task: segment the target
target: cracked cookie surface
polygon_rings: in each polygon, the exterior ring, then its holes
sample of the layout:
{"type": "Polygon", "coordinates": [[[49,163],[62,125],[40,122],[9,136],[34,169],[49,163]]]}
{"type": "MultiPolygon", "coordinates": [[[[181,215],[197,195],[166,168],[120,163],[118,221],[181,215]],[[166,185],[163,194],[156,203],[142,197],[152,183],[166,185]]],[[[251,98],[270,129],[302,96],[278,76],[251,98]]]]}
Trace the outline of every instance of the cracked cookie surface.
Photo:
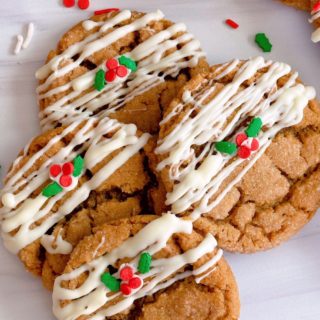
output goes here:
{"type": "Polygon", "coordinates": [[[176,213],[200,218],[195,222],[195,226],[206,225],[216,237],[220,246],[230,251],[251,252],[268,249],[280,244],[301,229],[312,217],[320,204],[320,147],[320,111],[318,103],[313,99],[314,91],[310,88],[303,86],[295,73],[286,64],[265,62],[258,57],[249,61],[234,61],[221,66],[213,66],[210,73],[196,76],[180,92],[177,98],[173,101],[162,122],[157,153],[159,158],[154,160],[153,168],[157,168],[168,192],[167,205],[176,213]],[[219,140],[235,141],[237,134],[245,130],[252,118],[261,116],[263,122],[262,130],[257,138],[260,142],[260,148],[247,159],[242,159],[236,154],[228,155],[217,151],[215,144],[219,140]],[[299,111],[299,123],[288,122],[280,129],[286,110],[291,109],[295,113],[294,100],[286,99],[294,96],[305,99],[303,103],[304,111],[299,111]],[[297,93],[296,88],[304,93],[297,93]]]}
{"type": "MultiPolygon", "coordinates": [[[[107,316],[106,319],[136,319],[162,319],[206,319],[210,320],[219,319],[239,319],[239,301],[237,287],[232,273],[225,260],[221,258],[210,274],[198,283],[195,282],[196,277],[192,276],[178,281],[166,288],[145,296],[134,301],[130,307],[113,316],[107,316]]],[[[159,218],[155,216],[138,216],[127,219],[114,221],[96,228],[94,234],[82,240],[74,250],[64,271],[63,282],[57,282],[54,291],[55,299],[59,298],[59,283],[64,288],[70,289],[77,295],[77,289],[81,291],[81,285],[88,282],[88,273],[73,277],[72,272],[82,267],[91,265],[95,263],[96,268],[100,268],[101,260],[103,256],[115,254],[116,249],[135,236],[148,225],[159,218]],[[92,256],[92,251],[96,253],[95,257],[92,256]]],[[[160,262],[182,254],[191,249],[196,249],[206,236],[209,230],[204,224],[194,228],[191,234],[179,233],[173,233],[157,253],[153,255],[153,260],[160,262]]],[[[186,270],[192,271],[206,264],[215,253],[213,252],[204,256],[193,264],[179,269],[179,275],[186,270]]],[[[130,263],[134,256],[127,258],[117,259],[106,271],[116,274],[122,263],[130,263]]],[[[116,301],[111,301],[100,308],[97,312],[107,312],[109,307],[114,305],[125,298],[120,295],[116,301]]],[[[172,279],[177,274],[173,273],[168,277],[172,279]]],[[[62,305],[68,306],[68,302],[61,301],[62,305]]],[[[90,299],[89,295],[84,295],[85,299],[90,299]]],[[[80,319],[88,319],[84,314],[80,319]]],[[[78,306],[71,310],[78,310],[78,306]]],[[[133,251],[135,246],[130,246],[133,251]]]]}
{"type": "Polygon", "coordinates": [[[39,69],[36,75],[39,80],[38,95],[41,124],[43,131],[70,123],[76,119],[94,116],[115,118],[124,123],[135,123],[140,131],[154,133],[158,131],[158,126],[162,113],[174,97],[176,93],[191,76],[208,67],[199,43],[187,30],[185,25],[181,23],[175,24],[165,19],[161,11],[142,13],[126,10],[92,17],[78,24],[65,33],[58,43],[57,48],[49,53],[46,65],[39,69]],[[94,88],[94,77],[98,70],[106,70],[106,60],[121,56],[128,56],[137,63],[137,70],[123,77],[117,77],[113,82],[106,82],[105,87],[99,91],[94,88]]]}

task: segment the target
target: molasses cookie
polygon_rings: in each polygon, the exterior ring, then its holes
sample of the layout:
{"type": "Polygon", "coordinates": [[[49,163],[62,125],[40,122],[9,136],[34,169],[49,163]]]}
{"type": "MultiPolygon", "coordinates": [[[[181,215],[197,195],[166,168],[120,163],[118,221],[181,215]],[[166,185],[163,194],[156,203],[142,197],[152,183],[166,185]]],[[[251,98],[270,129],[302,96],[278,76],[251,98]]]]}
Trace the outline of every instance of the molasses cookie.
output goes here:
{"type": "Polygon", "coordinates": [[[310,220],[320,204],[320,111],[318,103],[314,100],[315,90],[302,84],[297,75],[286,63],[266,61],[260,56],[246,61],[235,60],[226,64],[212,67],[209,73],[196,76],[182,89],[165,114],[161,124],[160,135],[156,152],[158,156],[157,170],[161,177],[167,191],[166,204],[171,211],[180,216],[190,216],[195,221],[195,227],[206,225],[217,239],[220,246],[231,251],[244,252],[253,252],[274,247],[292,236],[310,220]]]}
{"type": "Polygon", "coordinates": [[[107,116],[118,120],[124,123],[135,123],[142,132],[156,132],[163,111],[175,96],[178,89],[194,74],[208,67],[199,43],[192,34],[188,33],[184,23],[173,23],[165,19],[163,13],[159,10],[148,13],[143,13],[127,10],[122,10],[94,16],[90,19],[79,23],[67,32],[60,40],[56,49],[49,53],[46,64],[36,72],[36,76],[39,81],[39,85],[37,89],[40,112],[41,126],[44,131],[58,127],[65,124],[69,124],[78,119],[85,119],[95,115],[100,118],[107,116]]]}
{"type": "Polygon", "coordinates": [[[161,217],[149,216],[138,216],[128,219],[115,221],[97,228],[94,234],[82,240],[74,250],[63,274],[56,279],[53,292],[54,313],[58,320],[93,319],[147,319],[158,320],[171,319],[182,320],[187,319],[212,320],[217,319],[234,320],[239,318],[239,301],[236,283],[230,268],[222,257],[222,250],[216,248],[216,241],[204,225],[193,229],[192,221],[182,219],[170,214],[166,214],[161,217]]]}
{"type": "Polygon", "coordinates": [[[83,237],[91,234],[92,228],[112,220],[142,214],[152,214],[153,201],[151,201],[150,190],[158,186],[148,167],[147,153],[153,140],[148,133],[141,134],[134,125],[124,125],[113,119],[101,119],[90,118],[86,120],[78,120],[67,126],[60,127],[47,132],[32,140],[15,161],[5,180],[1,196],[2,235],[5,245],[12,253],[17,254],[29,271],[37,275],[43,275],[45,285],[50,288],[55,275],[62,272],[73,248],[83,237]]]}

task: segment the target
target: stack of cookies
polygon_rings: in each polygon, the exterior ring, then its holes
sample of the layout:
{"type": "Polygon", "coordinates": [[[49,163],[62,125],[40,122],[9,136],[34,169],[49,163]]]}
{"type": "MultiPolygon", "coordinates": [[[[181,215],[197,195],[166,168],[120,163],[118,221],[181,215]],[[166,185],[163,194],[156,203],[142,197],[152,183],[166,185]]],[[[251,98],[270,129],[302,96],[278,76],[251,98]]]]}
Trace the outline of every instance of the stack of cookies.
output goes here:
{"type": "Polygon", "coordinates": [[[313,88],[304,85],[289,65],[258,57],[245,61],[235,59],[224,64],[209,66],[198,40],[188,32],[185,24],[167,21],[161,11],[147,13],[111,10],[80,23],[65,33],[54,50],[49,53],[46,64],[37,71],[40,120],[43,133],[32,140],[20,153],[7,174],[1,195],[2,235],[6,248],[18,256],[28,271],[41,278],[45,287],[53,291],[53,312],[58,320],[111,319],[160,319],[238,319],[240,306],[236,282],[231,270],[224,258],[222,249],[235,252],[250,253],[272,248],[286,240],[299,230],[312,218],[320,203],[320,111],[313,88]]]}

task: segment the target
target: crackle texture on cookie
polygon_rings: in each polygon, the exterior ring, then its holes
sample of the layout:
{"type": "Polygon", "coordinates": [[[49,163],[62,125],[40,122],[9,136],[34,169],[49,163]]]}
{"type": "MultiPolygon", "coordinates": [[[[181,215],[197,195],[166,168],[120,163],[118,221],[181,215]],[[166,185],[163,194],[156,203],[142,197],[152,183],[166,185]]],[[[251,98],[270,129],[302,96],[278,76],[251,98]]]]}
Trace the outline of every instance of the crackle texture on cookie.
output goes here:
{"type": "MultiPolygon", "coordinates": [[[[152,295],[139,299],[126,311],[107,318],[113,320],[136,319],[134,320],[151,319],[155,320],[172,319],[182,320],[187,319],[234,320],[239,318],[239,302],[237,286],[231,270],[225,260],[221,258],[213,272],[198,284],[190,277],[176,283],[171,286],[152,295]]],[[[74,250],[63,273],[68,273],[84,264],[93,260],[92,252],[97,252],[96,258],[110,252],[131,237],[157,217],[151,216],[138,216],[127,219],[119,220],[97,227],[92,235],[82,240],[74,250]],[[104,238],[109,240],[101,242],[104,238]]],[[[174,234],[169,240],[164,248],[155,255],[153,259],[167,258],[177,255],[197,246],[204,238],[210,229],[205,225],[200,225],[195,227],[191,235],[183,234],[174,234]]],[[[63,284],[65,288],[75,289],[86,279],[86,275],[82,274],[77,278],[63,284]]],[[[211,253],[198,260],[191,268],[199,268],[215,254],[211,253]]],[[[131,259],[122,259],[112,267],[119,268],[122,263],[128,263],[131,259]]],[[[81,320],[90,318],[82,315],[81,320]]]]}
{"type": "MultiPolygon", "coordinates": [[[[216,238],[220,246],[228,250],[247,253],[268,249],[280,244],[296,233],[312,218],[320,204],[320,109],[317,101],[311,100],[304,110],[304,118],[299,124],[281,130],[274,138],[271,144],[264,153],[245,175],[226,195],[218,205],[195,222],[195,227],[207,227],[216,238]]],[[[206,88],[201,85],[203,81],[212,79],[225,72],[227,67],[214,66],[209,74],[197,75],[180,92],[169,108],[165,116],[169,114],[183,101],[183,92],[190,91],[195,95],[199,92],[203,92],[206,88]]],[[[160,131],[160,139],[164,139],[173,129],[177,127],[190,109],[190,104],[186,104],[183,109],[162,125],[160,131]]],[[[238,66],[232,71],[215,81],[215,91],[207,98],[207,102],[212,100],[226,85],[230,83],[238,70],[243,66],[244,62],[240,62],[238,66]]],[[[175,184],[169,176],[169,170],[168,165],[159,173],[168,193],[172,191],[175,184]]],[[[237,177],[244,164],[242,164],[223,182],[217,193],[211,200],[212,202],[224,188],[237,177]]],[[[268,71],[268,66],[261,69],[250,79],[241,84],[240,90],[244,90],[268,71]]],[[[277,80],[277,88],[273,88],[265,97],[266,98],[284,85],[292,74],[291,73],[277,80]]],[[[195,154],[199,155],[204,147],[196,145],[194,149],[195,154]]],[[[167,157],[167,154],[159,154],[158,160],[152,159],[159,162],[167,157]]],[[[181,214],[190,214],[197,205],[195,202],[194,207],[181,214]]],[[[182,166],[182,168],[188,164],[188,159],[182,166]]],[[[195,117],[196,111],[190,117],[195,117]]],[[[152,164],[153,169],[158,165],[152,164]]]]}

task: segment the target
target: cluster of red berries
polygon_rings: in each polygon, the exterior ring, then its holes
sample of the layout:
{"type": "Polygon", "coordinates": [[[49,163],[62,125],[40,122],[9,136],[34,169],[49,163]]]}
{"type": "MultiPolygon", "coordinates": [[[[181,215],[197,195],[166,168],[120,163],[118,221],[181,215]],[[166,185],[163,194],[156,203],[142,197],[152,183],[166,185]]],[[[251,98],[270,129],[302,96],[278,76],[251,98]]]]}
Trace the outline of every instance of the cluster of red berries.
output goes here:
{"type": "Polygon", "coordinates": [[[134,274],[135,272],[134,268],[127,264],[120,268],[120,270],[119,275],[121,280],[120,289],[120,290],[124,296],[128,296],[134,291],[132,290],[137,290],[141,288],[143,284],[143,280],[138,276],[134,274]]]}
{"type": "Polygon", "coordinates": [[[236,137],[236,143],[238,147],[238,149],[237,153],[239,157],[239,158],[246,159],[250,157],[251,153],[258,150],[259,148],[259,143],[258,139],[248,137],[246,133],[242,132],[244,133],[239,133],[236,137]]]}
{"type": "Polygon", "coordinates": [[[74,166],[72,162],[67,162],[63,164],[53,164],[50,168],[50,178],[53,180],[58,182],[60,186],[66,188],[72,185],[73,179],[72,174],[74,170],[74,166]]]}

